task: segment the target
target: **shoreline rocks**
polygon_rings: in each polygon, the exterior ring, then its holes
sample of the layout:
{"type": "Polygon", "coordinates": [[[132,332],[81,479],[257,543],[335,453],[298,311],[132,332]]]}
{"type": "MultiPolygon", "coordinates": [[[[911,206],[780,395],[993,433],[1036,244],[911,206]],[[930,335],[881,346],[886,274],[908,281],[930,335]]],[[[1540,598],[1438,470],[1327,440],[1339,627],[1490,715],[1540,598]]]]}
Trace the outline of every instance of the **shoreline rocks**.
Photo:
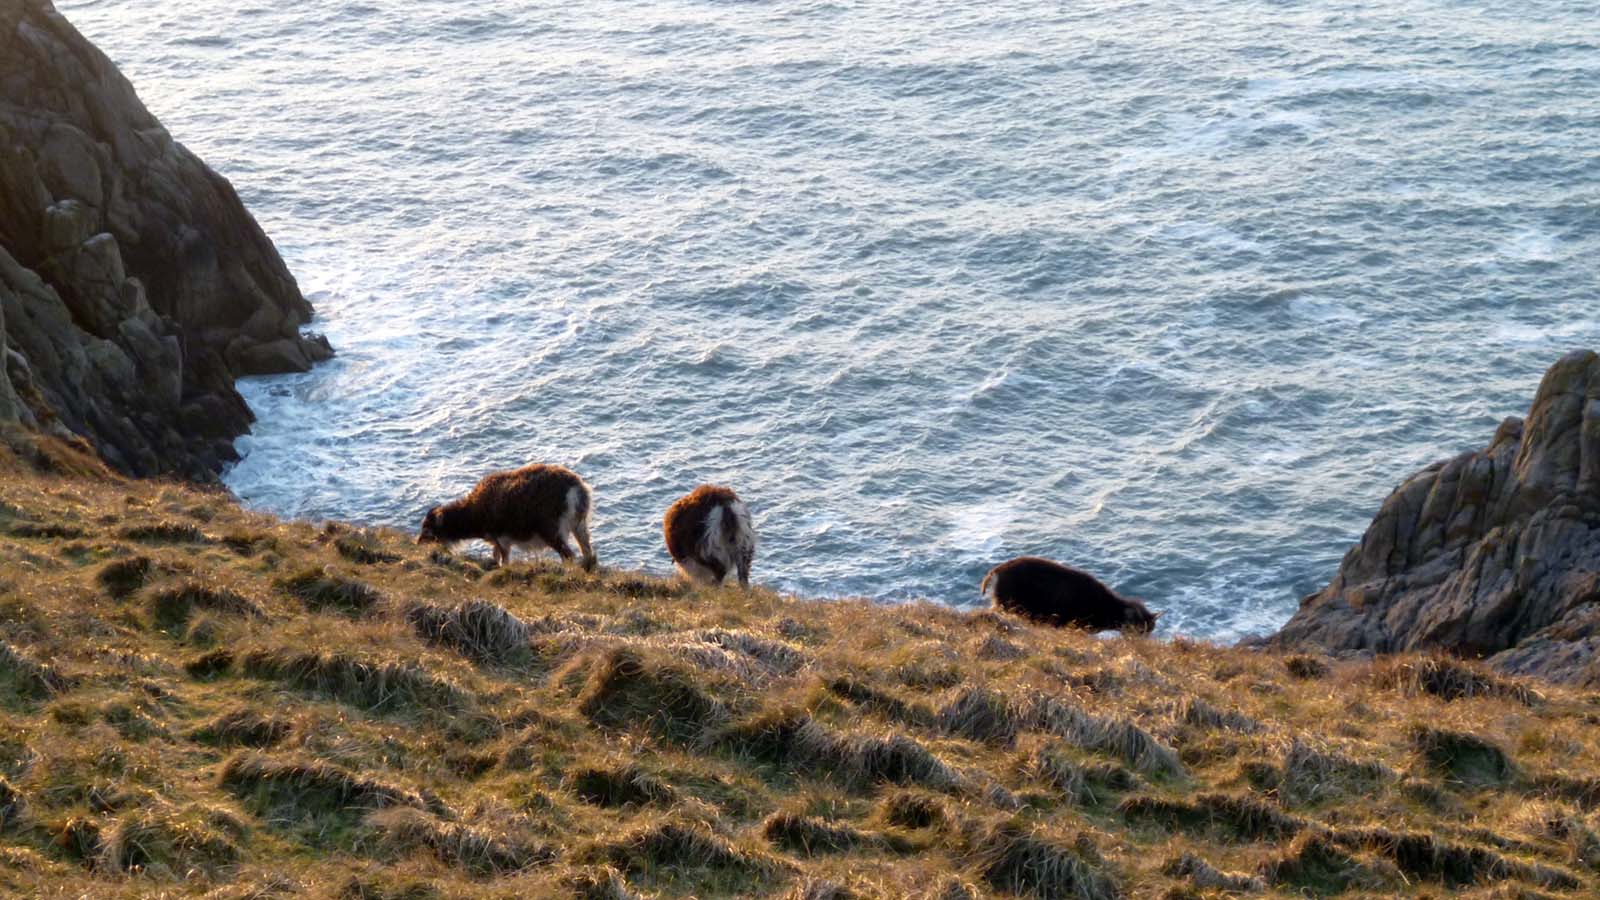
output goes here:
{"type": "Polygon", "coordinates": [[[178,143],[145,108],[118,69],[55,10],[49,0],[17,0],[0,7],[0,195],[0,344],[8,376],[0,386],[0,422],[84,439],[114,468],[134,476],[172,475],[209,482],[235,456],[232,441],[252,424],[252,414],[233,386],[237,377],[305,370],[333,355],[325,338],[300,332],[314,314],[279,255],[227,181],[178,143]]]}
{"type": "Polygon", "coordinates": [[[1545,374],[1527,419],[1506,418],[1485,448],[1435,464],[1410,477],[1389,496],[1359,544],[1347,553],[1336,576],[1323,590],[1304,599],[1297,613],[1266,644],[1277,648],[1316,647],[1334,652],[1436,650],[1483,660],[1505,672],[1600,688],[1600,445],[1600,357],[1588,350],[1566,354],[1545,374]]]}

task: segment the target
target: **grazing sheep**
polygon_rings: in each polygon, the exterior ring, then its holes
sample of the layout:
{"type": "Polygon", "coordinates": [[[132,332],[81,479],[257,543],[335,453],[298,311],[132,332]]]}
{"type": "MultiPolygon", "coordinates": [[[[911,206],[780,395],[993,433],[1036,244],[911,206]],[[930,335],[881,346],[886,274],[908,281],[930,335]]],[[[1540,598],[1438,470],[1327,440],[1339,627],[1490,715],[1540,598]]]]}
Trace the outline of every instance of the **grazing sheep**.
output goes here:
{"type": "Polygon", "coordinates": [[[596,562],[587,525],[592,503],[590,488],[577,474],[561,466],[536,464],[511,471],[496,472],[484,477],[466,497],[429,510],[422,524],[417,543],[436,542],[447,543],[476,539],[486,540],[493,548],[496,564],[506,565],[515,546],[536,550],[546,546],[568,561],[575,555],[567,543],[568,535],[575,538],[582,552],[584,568],[592,569],[596,562]]]}
{"type": "Polygon", "coordinates": [[[674,503],[664,516],[664,532],[667,549],[681,571],[692,580],[719,585],[729,572],[736,570],[740,586],[748,587],[756,540],[748,509],[732,490],[720,486],[702,485],[674,503]]]}
{"type": "Polygon", "coordinates": [[[1126,629],[1139,633],[1150,633],[1161,613],[1153,613],[1139,600],[1120,596],[1088,573],[1048,560],[1035,557],[1020,557],[996,566],[983,579],[981,591],[994,607],[1037,623],[1061,627],[1075,627],[1091,630],[1126,629]]]}

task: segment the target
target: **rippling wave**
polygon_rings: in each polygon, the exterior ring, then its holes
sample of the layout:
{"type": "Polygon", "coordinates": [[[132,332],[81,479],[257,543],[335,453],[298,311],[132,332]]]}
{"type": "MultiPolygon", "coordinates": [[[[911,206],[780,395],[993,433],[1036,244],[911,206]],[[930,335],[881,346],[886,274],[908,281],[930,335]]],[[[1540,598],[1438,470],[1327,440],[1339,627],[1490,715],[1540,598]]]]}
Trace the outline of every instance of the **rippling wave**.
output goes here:
{"type": "Polygon", "coordinates": [[[427,506],[466,489],[486,470],[540,459],[572,464],[595,485],[597,547],[605,562],[665,570],[658,516],[673,497],[702,480],[727,481],[748,499],[763,537],[756,580],[802,593],[975,602],[981,572],[1009,554],[1036,552],[1080,564],[1168,612],[1164,627],[1221,639],[1275,625],[1328,577],[1390,487],[1422,464],[1486,442],[1500,416],[1522,412],[1542,369],[1567,347],[1596,344],[1600,226],[1600,48],[1589,4],[1574,2],[1141,3],[505,2],[434,0],[294,4],[65,0],[58,5],[118,62],[174,133],[234,181],[314,300],[340,358],[308,375],[256,380],[243,387],[261,419],[228,483],[251,505],[286,514],[413,526],[427,506]]]}

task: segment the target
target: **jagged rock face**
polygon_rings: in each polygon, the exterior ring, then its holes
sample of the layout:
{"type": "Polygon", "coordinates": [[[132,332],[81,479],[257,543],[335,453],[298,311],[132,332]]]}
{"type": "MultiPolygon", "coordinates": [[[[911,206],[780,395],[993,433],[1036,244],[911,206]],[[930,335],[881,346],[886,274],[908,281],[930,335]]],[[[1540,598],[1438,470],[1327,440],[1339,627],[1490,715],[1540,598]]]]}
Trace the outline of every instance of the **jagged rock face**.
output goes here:
{"type": "Polygon", "coordinates": [[[1328,587],[1304,600],[1299,611],[1269,643],[1281,646],[1316,645],[1333,651],[1439,649],[1488,660],[1505,671],[1600,687],[1600,516],[1600,356],[1586,350],[1564,356],[1544,377],[1527,420],[1506,419],[1487,448],[1436,464],[1409,478],[1387,499],[1359,545],[1349,551],[1328,587]]]}
{"type": "Polygon", "coordinates": [[[0,0],[0,301],[8,383],[0,389],[0,420],[75,434],[87,439],[111,465],[134,475],[176,474],[206,480],[233,456],[232,439],[249,428],[252,416],[232,385],[237,376],[301,370],[332,355],[324,339],[299,333],[313,314],[283,262],[226,180],[172,139],[113,65],[44,0],[0,0]]]}

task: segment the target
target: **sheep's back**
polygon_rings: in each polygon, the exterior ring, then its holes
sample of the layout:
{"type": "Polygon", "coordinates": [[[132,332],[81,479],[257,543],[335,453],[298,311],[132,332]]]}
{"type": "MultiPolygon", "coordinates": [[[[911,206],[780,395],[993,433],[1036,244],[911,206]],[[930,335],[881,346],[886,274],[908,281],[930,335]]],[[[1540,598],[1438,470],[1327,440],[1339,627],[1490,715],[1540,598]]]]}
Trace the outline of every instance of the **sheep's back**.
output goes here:
{"type": "Polygon", "coordinates": [[[703,485],[678,500],[666,511],[663,523],[664,535],[669,553],[675,561],[698,558],[706,521],[716,507],[738,502],[738,497],[731,489],[710,485],[703,485]]]}
{"type": "Polygon", "coordinates": [[[535,464],[511,471],[493,473],[482,480],[467,499],[476,509],[478,519],[486,531],[521,538],[553,534],[566,510],[568,495],[575,486],[581,489],[580,512],[587,513],[588,488],[576,474],[561,466],[535,464]]]}

